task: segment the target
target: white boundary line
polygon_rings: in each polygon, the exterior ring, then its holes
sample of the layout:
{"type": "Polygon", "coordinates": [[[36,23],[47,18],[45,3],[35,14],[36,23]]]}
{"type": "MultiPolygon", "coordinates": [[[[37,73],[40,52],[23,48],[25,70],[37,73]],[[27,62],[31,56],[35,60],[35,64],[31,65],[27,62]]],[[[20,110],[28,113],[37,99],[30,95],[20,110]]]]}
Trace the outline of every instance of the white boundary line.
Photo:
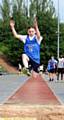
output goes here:
{"type": "MultiPolygon", "coordinates": [[[[27,77],[23,83],[20,82],[20,86],[19,84],[18,86],[11,94],[10,96],[9,94],[7,98],[6,96],[6,99],[1,102],[1,106],[2,105],[6,103],[7,100],[8,102],[8,99],[12,97],[24,84],[28,81],[30,77],[27,77]]],[[[22,77],[22,76],[21,75],[21,77],[22,77]]]]}
{"type": "MultiPolygon", "coordinates": [[[[54,95],[60,103],[62,105],[64,105],[64,104],[60,98],[55,92],[51,86],[47,81],[45,81],[45,77],[43,75],[42,78],[44,78],[45,83],[46,82],[49,88],[50,88],[54,95]]],[[[53,81],[52,80],[52,82],[53,82],[53,81]]]]}
{"type": "Polygon", "coordinates": [[[48,82],[46,82],[49,88],[50,88],[54,95],[60,103],[62,105],[64,105],[64,104],[60,98],[55,92],[51,86],[50,86],[48,82]]]}

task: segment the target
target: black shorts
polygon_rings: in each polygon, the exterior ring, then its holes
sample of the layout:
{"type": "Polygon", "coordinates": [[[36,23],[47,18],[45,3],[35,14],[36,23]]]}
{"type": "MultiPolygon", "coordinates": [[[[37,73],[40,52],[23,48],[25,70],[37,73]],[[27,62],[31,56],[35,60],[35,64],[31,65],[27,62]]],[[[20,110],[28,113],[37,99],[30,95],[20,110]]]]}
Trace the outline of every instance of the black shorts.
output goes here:
{"type": "Polygon", "coordinates": [[[21,69],[19,69],[19,72],[21,72],[21,69]]]}
{"type": "Polygon", "coordinates": [[[34,61],[29,57],[29,63],[31,66],[32,70],[33,70],[38,73],[39,72],[38,69],[40,65],[41,64],[39,64],[34,61]]]}
{"type": "Polygon", "coordinates": [[[51,69],[47,72],[51,73],[55,73],[55,69],[51,69]]]}
{"type": "Polygon", "coordinates": [[[57,72],[63,74],[64,72],[64,68],[58,68],[57,72]]]}

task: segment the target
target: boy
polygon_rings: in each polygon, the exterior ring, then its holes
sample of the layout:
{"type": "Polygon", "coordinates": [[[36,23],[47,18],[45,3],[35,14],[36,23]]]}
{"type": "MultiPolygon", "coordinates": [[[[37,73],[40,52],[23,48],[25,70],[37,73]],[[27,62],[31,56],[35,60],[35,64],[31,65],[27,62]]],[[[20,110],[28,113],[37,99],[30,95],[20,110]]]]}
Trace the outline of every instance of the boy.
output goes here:
{"type": "Polygon", "coordinates": [[[27,32],[28,32],[28,35],[21,35],[17,34],[17,33],[14,26],[15,26],[15,23],[13,19],[10,20],[10,23],[11,29],[13,33],[14,37],[18,38],[18,39],[24,43],[24,54],[22,54],[22,58],[24,66],[26,69],[29,69],[29,64],[28,66],[29,60],[33,71],[32,72],[33,77],[36,77],[38,73],[38,69],[40,64],[40,45],[42,38],[40,35],[40,31],[39,31],[36,18],[35,17],[34,23],[34,27],[30,27],[27,32]]]}
{"type": "Polygon", "coordinates": [[[58,71],[57,75],[57,79],[58,81],[61,74],[61,78],[59,79],[63,80],[64,68],[64,59],[62,55],[61,55],[59,59],[58,60],[58,66],[57,73],[58,71]]]}
{"type": "Polygon", "coordinates": [[[48,62],[47,71],[48,69],[49,77],[49,81],[53,81],[55,76],[57,63],[57,60],[52,56],[50,60],[48,62]]]}

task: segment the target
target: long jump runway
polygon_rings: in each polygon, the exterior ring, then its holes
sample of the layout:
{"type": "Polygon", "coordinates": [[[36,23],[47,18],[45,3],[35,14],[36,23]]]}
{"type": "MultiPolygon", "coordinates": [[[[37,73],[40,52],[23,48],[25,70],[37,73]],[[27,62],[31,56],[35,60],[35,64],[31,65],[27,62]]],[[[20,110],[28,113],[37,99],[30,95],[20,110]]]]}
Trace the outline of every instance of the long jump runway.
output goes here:
{"type": "Polygon", "coordinates": [[[39,75],[38,74],[37,79],[31,77],[26,80],[23,84],[24,85],[19,85],[18,89],[13,93],[15,94],[10,95],[6,101],[5,100],[4,104],[22,104],[20,105],[25,104],[23,105],[27,104],[29,104],[33,105],[31,104],[35,105],[33,104],[42,105],[40,104],[45,105],[49,105],[47,104],[52,105],[60,105],[60,103],[54,94],[49,87],[44,79],[39,75]]]}

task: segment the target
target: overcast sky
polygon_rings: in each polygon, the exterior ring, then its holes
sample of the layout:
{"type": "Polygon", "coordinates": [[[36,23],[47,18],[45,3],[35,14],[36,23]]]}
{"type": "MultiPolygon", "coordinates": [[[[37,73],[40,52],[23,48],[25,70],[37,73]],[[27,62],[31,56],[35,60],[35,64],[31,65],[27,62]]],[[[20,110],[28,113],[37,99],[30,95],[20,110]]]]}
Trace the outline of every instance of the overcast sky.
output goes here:
{"type": "MultiPolygon", "coordinates": [[[[64,0],[59,0],[59,11],[60,17],[60,21],[64,22],[64,0]]],[[[56,14],[58,14],[58,0],[52,0],[56,9],[56,14]]],[[[1,2],[3,0],[0,0],[0,4],[1,2]]]]}
{"type": "MultiPolygon", "coordinates": [[[[59,0],[59,15],[60,21],[64,22],[64,0],[59,0]]],[[[56,9],[56,13],[58,14],[58,0],[53,0],[54,5],[56,9]]]]}

